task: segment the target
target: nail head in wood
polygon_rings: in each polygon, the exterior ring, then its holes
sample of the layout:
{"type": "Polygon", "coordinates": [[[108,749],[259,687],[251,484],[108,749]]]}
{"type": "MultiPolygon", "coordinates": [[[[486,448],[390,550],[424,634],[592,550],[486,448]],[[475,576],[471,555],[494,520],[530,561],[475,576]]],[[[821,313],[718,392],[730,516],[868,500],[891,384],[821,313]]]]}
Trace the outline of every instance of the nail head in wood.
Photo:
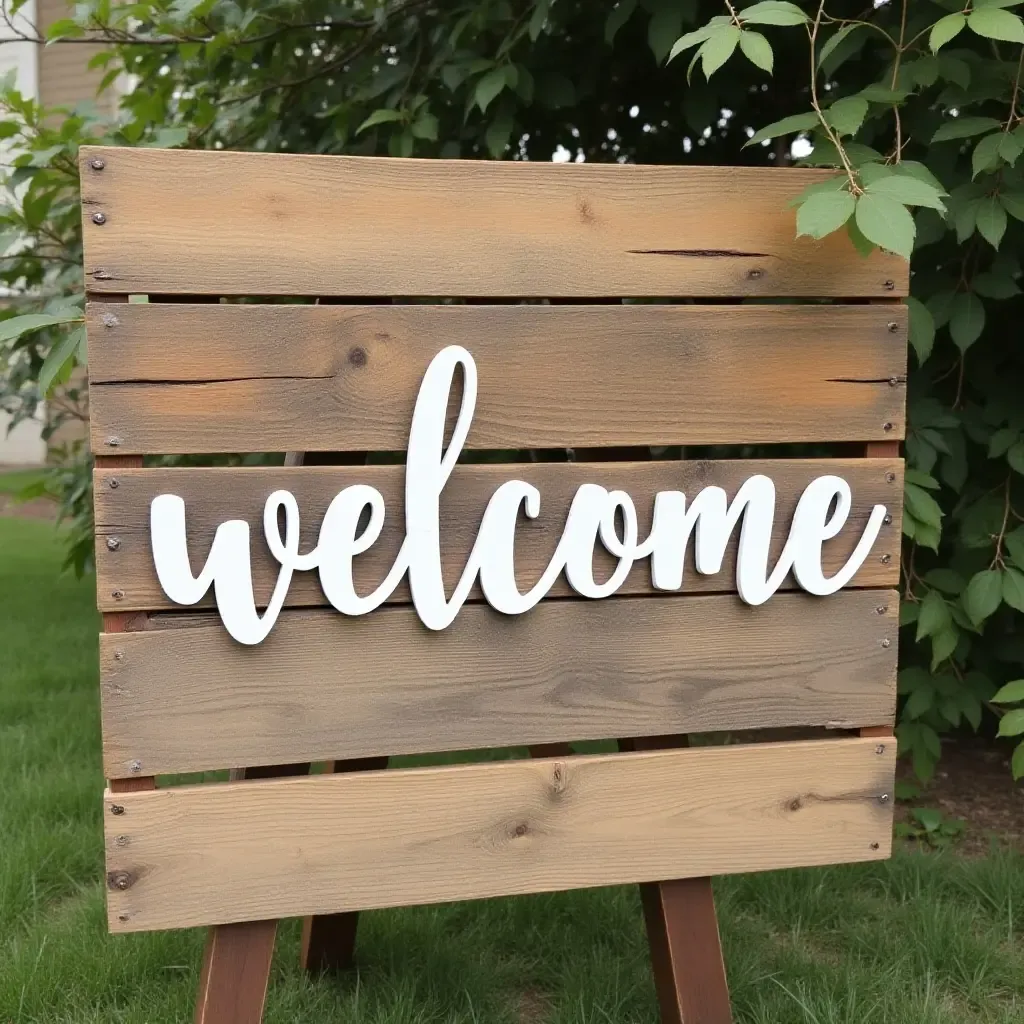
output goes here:
{"type": "Polygon", "coordinates": [[[103,315],[102,321],[105,327],[112,328],[119,325],[121,321],[113,314],[107,313],[103,315]]]}
{"type": "Polygon", "coordinates": [[[887,327],[890,333],[896,333],[899,329],[898,323],[894,321],[889,321],[887,327]]]}
{"type": "Polygon", "coordinates": [[[890,422],[884,422],[883,425],[883,431],[890,432],[893,428],[893,424],[890,422]]]}
{"type": "Polygon", "coordinates": [[[110,872],[107,877],[109,888],[123,891],[128,889],[132,883],[131,876],[126,872],[110,872]]]}
{"type": "Polygon", "coordinates": [[[119,816],[124,814],[125,810],[123,805],[112,804],[110,808],[112,815],[119,816]]]}
{"type": "Polygon", "coordinates": [[[887,553],[881,556],[880,561],[884,564],[888,564],[891,560],[891,554],[887,553]]]}
{"type": "Polygon", "coordinates": [[[896,474],[890,471],[885,474],[885,478],[888,483],[893,483],[896,479],[896,474]]]}
{"type": "Polygon", "coordinates": [[[887,513],[883,518],[883,523],[886,525],[890,525],[892,522],[892,515],[887,513]]]}
{"type": "Polygon", "coordinates": [[[886,749],[884,744],[878,744],[875,749],[875,753],[878,755],[882,755],[886,749]]]}
{"type": "Polygon", "coordinates": [[[112,593],[112,598],[118,601],[123,600],[125,595],[123,590],[113,590],[112,593]]]}
{"type": "Polygon", "coordinates": [[[94,224],[101,225],[105,224],[107,219],[105,214],[98,211],[92,215],[92,220],[94,224]]]}
{"type": "Polygon", "coordinates": [[[141,772],[142,768],[141,762],[137,760],[133,760],[129,766],[129,770],[133,773],[137,773],[141,772]]]}
{"type": "Polygon", "coordinates": [[[114,653],[114,657],[116,661],[123,661],[125,657],[124,651],[119,650],[114,653]]]}
{"type": "Polygon", "coordinates": [[[880,844],[877,842],[872,842],[869,847],[873,850],[877,850],[880,848],[880,844]]]}
{"type": "Polygon", "coordinates": [[[891,640],[885,637],[881,642],[881,647],[888,649],[891,645],[891,640]]]}
{"type": "Polygon", "coordinates": [[[876,607],[876,614],[883,615],[888,611],[888,605],[880,605],[876,607]]]}
{"type": "Polygon", "coordinates": [[[93,158],[90,162],[90,167],[95,171],[102,171],[105,167],[105,162],[102,158],[93,158]]]}
{"type": "Polygon", "coordinates": [[[891,377],[888,382],[891,387],[896,387],[899,383],[899,379],[896,377],[891,377]]]}
{"type": "Polygon", "coordinates": [[[748,271],[747,275],[748,279],[755,280],[759,279],[763,276],[764,272],[763,270],[755,268],[748,271]]]}
{"type": "Polygon", "coordinates": [[[887,804],[890,800],[890,793],[884,792],[878,796],[878,801],[882,804],[887,804]]]}
{"type": "Polygon", "coordinates": [[[108,550],[113,551],[119,550],[122,541],[116,537],[108,537],[106,543],[108,550]]]}
{"type": "Polygon", "coordinates": [[[121,438],[117,436],[111,436],[106,440],[106,444],[111,447],[117,447],[121,445],[121,438]]]}
{"type": "Polygon", "coordinates": [[[891,291],[895,289],[895,282],[892,280],[884,280],[884,289],[891,291]]]}
{"type": "Polygon", "coordinates": [[[120,486],[118,478],[110,478],[109,485],[110,489],[116,489],[120,486]]]}

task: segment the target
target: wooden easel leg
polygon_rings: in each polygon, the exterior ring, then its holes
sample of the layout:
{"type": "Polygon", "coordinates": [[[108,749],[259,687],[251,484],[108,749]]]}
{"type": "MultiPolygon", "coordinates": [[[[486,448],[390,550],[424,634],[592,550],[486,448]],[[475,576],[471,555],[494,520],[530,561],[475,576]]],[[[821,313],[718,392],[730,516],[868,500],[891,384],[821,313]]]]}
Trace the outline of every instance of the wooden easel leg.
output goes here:
{"type": "Polygon", "coordinates": [[[640,890],[651,953],[651,959],[662,1024],[732,1024],[732,1014],[710,878],[693,878],[640,885],[640,890]]]}
{"type": "MultiPolygon", "coordinates": [[[[194,1019],[195,1024],[261,1024],[276,936],[277,921],[271,920],[220,925],[209,928],[206,944],[194,1019]]],[[[231,779],[262,779],[306,774],[310,768],[308,762],[232,770],[231,779]]]]}
{"type": "MultiPolygon", "coordinates": [[[[722,953],[711,879],[704,877],[640,884],[640,891],[651,954],[652,968],[662,1024],[731,1024],[732,1017],[728,985],[722,953]]],[[[685,734],[620,740],[619,745],[622,750],[650,750],[685,747],[689,743],[685,734]]]]}
{"type": "Polygon", "coordinates": [[[276,934],[277,922],[273,920],[222,925],[211,928],[208,933],[195,1015],[195,1024],[261,1024],[276,934]]]}
{"type": "MultiPolygon", "coordinates": [[[[312,973],[335,972],[351,969],[354,964],[355,945],[359,913],[353,912],[312,916],[304,919],[300,960],[302,968],[312,973]]],[[[387,767],[388,758],[384,756],[334,761],[332,767],[333,772],[381,770],[387,767]]]]}

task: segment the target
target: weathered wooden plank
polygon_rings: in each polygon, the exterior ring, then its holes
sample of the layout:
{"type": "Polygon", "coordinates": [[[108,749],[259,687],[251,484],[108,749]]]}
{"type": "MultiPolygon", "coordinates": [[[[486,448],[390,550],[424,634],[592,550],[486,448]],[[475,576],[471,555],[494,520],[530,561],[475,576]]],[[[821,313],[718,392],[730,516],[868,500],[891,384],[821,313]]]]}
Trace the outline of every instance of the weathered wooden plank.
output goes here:
{"type": "Polygon", "coordinates": [[[105,214],[101,226],[84,218],[86,278],[91,291],[265,295],[694,296],[728,295],[873,296],[906,295],[909,281],[906,262],[879,252],[864,260],[842,234],[818,242],[797,238],[791,199],[828,172],[810,170],[425,160],[87,147],[81,150],[83,208],[105,214]]]}
{"type": "Polygon", "coordinates": [[[95,452],[156,453],[405,449],[416,395],[430,360],[447,344],[461,344],[472,353],[478,368],[480,393],[466,447],[488,449],[816,441],[860,441],[903,436],[906,358],[905,306],[745,305],[452,306],[198,305],[152,303],[113,307],[93,303],[89,310],[92,445],[95,452]]]}
{"type": "Polygon", "coordinates": [[[108,778],[128,775],[134,762],[149,775],[242,765],[546,743],[562,740],[808,725],[848,728],[893,721],[895,697],[897,597],[893,591],[844,591],[825,600],[801,594],[779,595],[755,609],[730,596],[664,599],[612,598],[601,601],[546,601],[523,617],[503,617],[484,605],[467,606],[447,630],[431,633],[420,625],[412,608],[388,608],[354,620],[329,612],[287,612],[258,649],[237,646],[214,615],[184,627],[101,637],[104,755],[108,778]]]}
{"type": "MultiPolygon", "coordinates": [[[[515,543],[516,572],[523,592],[538,580],[556,548],[573,494],[581,483],[590,482],[629,492],[638,508],[640,537],[648,534],[656,491],[679,488],[691,499],[704,485],[722,486],[731,497],[749,476],[762,472],[776,481],[777,497],[772,563],[783,547],[799,495],[814,477],[830,473],[845,477],[853,490],[850,519],[839,535],[823,545],[823,565],[830,576],[847,561],[875,504],[886,505],[893,519],[882,527],[874,551],[853,580],[853,586],[892,586],[898,582],[903,466],[902,460],[837,459],[833,460],[747,460],[621,463],[561,463],[458,465],[446,486],[441,505],[443,570],[450,593],[467,562],[488,498],[504,480],[521,479],[536,485],[541,494],[541,513],[534,521],[521,516],[515,543]]],[[[98,603],[102,610],[177,609],[162,592],[153,567],[149,531],[149,509],[154,496],[174,492],[185,500],[191,565],[197,574],[204,563],[219,523],[238,518],[250,523],[255,594],[260,605],[268,601],[280,568],[266,546],[262,522],[265,498],[282,487],[295,493],[300,511],[300,551],[315,548],[321,521],[330,501],[344,486],[366,482],[380,489],[388,509],[383,532],[376,544],[354,561],[357,592],[369,593],[386,577],[404,538],[404,468],[400,466],[324,467],[156,468],[130,472],[99,471],[94,478],[98,603]]],[[[718,575],[697,574],[690,551],[683,585],[688,592],[735,591],[735,538],[718,575]]],[[[296,573],[286,600],[291,607],[327,604],[315,572],[296,573]]],[[[654,593],[648,560],[634,567],[620,593],[654,593]]],[[[594,560],[601,578],[607,578],[614,564],[602,549],[594,560]]],[[[553,597],[573,594],[563,577],[552,590],[553,597]]],[[[404,582],[392,597],[395,602],[409,602],[408,587],[404,582]]],[[[200,606],[212,607],[212,591],[200,606]]],[[[469,599],[482,599],[478,586],[469,599]]]]}
{"type": "Polygon", "coordinates": [[[874,740],[853,738],[543,760],[522,760],[430,768],[171,788],[117,797],[124,814],[105,813],[107,865],[128,887],[112,887],[108,901],[110,928],[118,932],[156,929],[643,881],[881,859],[890,853],[895,751],[888,744],[880,755],[874,740]]]}

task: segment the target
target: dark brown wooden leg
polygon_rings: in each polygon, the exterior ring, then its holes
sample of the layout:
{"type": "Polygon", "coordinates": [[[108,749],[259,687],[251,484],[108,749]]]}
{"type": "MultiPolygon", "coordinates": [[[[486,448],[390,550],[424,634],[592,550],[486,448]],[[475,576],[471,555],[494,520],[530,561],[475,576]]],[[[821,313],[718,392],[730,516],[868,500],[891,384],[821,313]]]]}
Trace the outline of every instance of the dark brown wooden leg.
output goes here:
{"type": "MultiPolygon", "coordinates": [[[[351,969],[354,964],[355,945],[359,913],[353,912],[312,916],[304,919],[300,960],[302,968],[312,973],[337,972],[351,969]]],[[[388,758],[384,756],[334,761],[332,767],[333,772],[381,770],[387,767],[388,758]]]]}
{"type": "MultiPolygon", "coordinates": [[[[194,1020],[196,1024],[261,1024],[276,936],[277,920],[217,925],[208,930],[194,1020]]],[[[232,771],[232,779],[262,779],[307,774],[309,763],[251,767],[232,771]]]]}
{"type": "Polygon", "coordinates": [[[221,925],[209,929],[205,951],[195,1014],[195,1024],[261,1024],[278,922],[272,920],[221,925]]]}
{"type": "MultiPolygon", "coordinates": [[[[640,891],[651,954],[652,968],[662,1024],[731,1024],[732,1018],[728,987],[710,878],[703,877],[641,884],[640,891]]],[[[622,750],[647,750],[685,747],[689,739],[684,735],[622,739],[619,744],[622,750]]]]}

